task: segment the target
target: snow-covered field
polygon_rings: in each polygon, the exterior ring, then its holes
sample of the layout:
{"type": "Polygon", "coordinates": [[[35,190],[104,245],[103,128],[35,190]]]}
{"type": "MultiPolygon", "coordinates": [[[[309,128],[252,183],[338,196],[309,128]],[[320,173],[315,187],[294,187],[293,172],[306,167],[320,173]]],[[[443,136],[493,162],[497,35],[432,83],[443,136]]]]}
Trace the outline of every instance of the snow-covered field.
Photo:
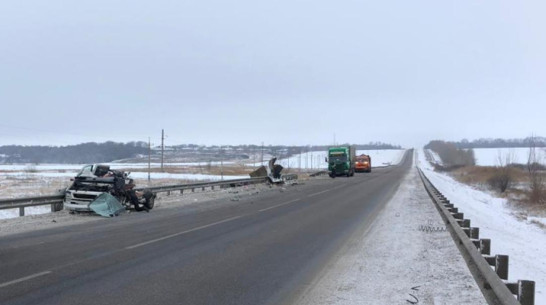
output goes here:
{"type": "MultiPolygon", "coordinates": [[[[529,148],[475,148],[474,151],[476,161],[476,165],[483,166],[495,166],[499,165],[499,156],[501,157],[503,162],[505,162],[507,156],[510,157],[511,163],[526,164],[528,161],[529,148]]],[[[546,161],[546,150],[543,148],[536,148],[536,152],[540,161],[546,161]]]]}
{"type": "MultiPolygon", "coordinates": [[[[0,171],[20,171],[24,172],[47,171],[70,171],[75,173],[82,169],[85,164],[0,164],[0,171]]],[[[114,163],[100,163],[102,164],[109,165],[111,169],[125,169],[129,168],[136,169],[148,169],[148,163],[114,163]]],[[[204,166],[209,165],[216,166],[221,164],[221,162],[181,162],[179,163],[164,163],[164,167],[198,166],[204,166]]],[[[162,164],[158,163],[151,163],[150,168],[160,168],[162,164]]],[[[223,163],[223,165],[235,164],[235,162],[228,161],[223,163]]]]}
{"type": "MultiPolygon", "coordinates": [[[[423,150],[419,150],[419,166],[434,185],[465,214],[465,218],[471,219],[472,226],[479,227],[481,237],[492,239],[491,254],[505,254],[510,256],[509,275],[509,281],[524,280],[532,280],[536,282],[536,298],[535,304],[546,304],[546,231],[533,223],[538,217],[523,219],[515,214],[507,205],[506,199],[494,197],[490,194],[477,190],[465,184],[460,183],[445,174],[435,172],[425,158],[423,150]]],[[[546,221],[544,218],[538,218],[538,221],[546,221]]]]}
{"type": "MultiPolygon", "coordinates": [[[[328,165],[325,161],[327,157],[327,151],[313,151],[294,155],[289,158],[284,158],[280,160],[277,160],[276,164],[279,164],[286,168],[297,168],[315,170],[327,169],[328,165]]],[[[371,156],[372,160],[372,167],[382,167],[397,164],[400,162],[406,150],[357,150],[356,155],[367,154],[371,156]]],[[[254,166],[259,166],[261,163],[255,163],[254,166]]],[[[265,161],[264,165],[268,163],[265,161]]]]}

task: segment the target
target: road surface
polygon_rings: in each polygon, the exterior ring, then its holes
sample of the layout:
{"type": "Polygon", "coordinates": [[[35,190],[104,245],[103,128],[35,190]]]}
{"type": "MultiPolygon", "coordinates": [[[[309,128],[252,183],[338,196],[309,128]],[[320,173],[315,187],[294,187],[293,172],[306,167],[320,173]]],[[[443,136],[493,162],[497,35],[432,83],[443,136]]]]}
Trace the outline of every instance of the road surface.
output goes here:
{"type": "Polygon", "coordinates": [[[375,169],[372,173],[357,174],[351,178],[321,178],[297,187],[287,187],[285,192],[276,191],[268,192],[210,209],[157,209],[149,213],[133,213],[127,216],[96,222],[7,236],[0,238],[0,304],[249,304],[290,304],[296,294],[306,287],[353,232],[370,223],[395,192],[413,162],[409,150],[399,166],[375,169]]]}

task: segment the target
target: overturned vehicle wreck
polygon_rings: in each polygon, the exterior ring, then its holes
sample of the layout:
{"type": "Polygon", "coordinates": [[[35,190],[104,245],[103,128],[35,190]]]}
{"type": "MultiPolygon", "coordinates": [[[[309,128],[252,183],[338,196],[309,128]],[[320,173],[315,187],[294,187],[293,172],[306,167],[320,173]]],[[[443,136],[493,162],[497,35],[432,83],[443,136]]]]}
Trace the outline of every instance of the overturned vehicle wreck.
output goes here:
{"type": "Polygon", "coordinates": [[[250,173],[250,177],[255,178],[267,177],[268,181],[275,184],[280,183],[284,183],[288,180],[292,180],[297,179],[297,175],[294,174],[282,175],[281,172],[284,168],[284,167],[275,163],[277,158],[273,157],[268,163],[268,166],[261,166],[254,171],[250,173]]]}
{"type": "Polygon", "coordinates": [[[73,179],[72,185],[68,187],[65,194],[64,207],[71,212],[94,212],[100,215],[108,217],[117,215],[122,211],[129,209],[133,206],[135,210],[140,211],[144,210],[148,211],[153,208],[156,195],[149,191],[136,191],[134,181],[129,178],[129,173],[115,170],[110,170],[110,166],[94,164],[84,166],[80,172],[73,179]]]}

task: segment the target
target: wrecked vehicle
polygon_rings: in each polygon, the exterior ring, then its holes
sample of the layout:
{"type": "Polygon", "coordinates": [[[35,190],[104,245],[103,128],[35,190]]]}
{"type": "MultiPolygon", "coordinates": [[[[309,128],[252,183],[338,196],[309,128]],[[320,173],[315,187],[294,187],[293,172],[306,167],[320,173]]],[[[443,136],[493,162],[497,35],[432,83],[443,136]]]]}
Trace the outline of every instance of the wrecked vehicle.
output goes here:
{"type": "Polygon", "coordinates": [[[65,191],[64,207],[71,212],[94,212],[104,216],[113,216],[118,214],[125,209],[130,209],[133,204],[136,210],[141,211],[140,205],[144,205],[144,210],[148,211],[153,208],[156,195],[149,191],[135,191],[133,180],[129,178],[129,173],[115,170],[110,170],[110,167],[106,165],[93,164],[84,166],[80,172],[72,179],[74,183],[65,191]]]}
{"type": "Polygon", "coordinates": [[[258,169],[250,173],[250,177],[253,178],[263,177],[267,177],[270,183],[280,183],[284,182],[281,175],[281,171],[283,170],[283,166],[276,164],[275,163],[277,159],[278,158],[272,158],[268,163],[268,167],[264,166],[259,167],[258,169]]]}

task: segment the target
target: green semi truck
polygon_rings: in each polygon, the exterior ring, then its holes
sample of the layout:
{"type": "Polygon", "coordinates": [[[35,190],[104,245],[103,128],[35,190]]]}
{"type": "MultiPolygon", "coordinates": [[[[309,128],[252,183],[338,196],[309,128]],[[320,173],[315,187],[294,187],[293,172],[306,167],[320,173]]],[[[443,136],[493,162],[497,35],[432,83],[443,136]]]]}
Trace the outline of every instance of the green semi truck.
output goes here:
{"type": "Polygon", "coordinates": [[[349,177],[353,176],[355,172],[355,164],[356,148],[353,146],[347,145],[345,146],[330,147],[328,151],[328,157],[326,161],[328,162],[328,173],[330,177],[335,178],[336,176],[345,175],[349,177]]]}

